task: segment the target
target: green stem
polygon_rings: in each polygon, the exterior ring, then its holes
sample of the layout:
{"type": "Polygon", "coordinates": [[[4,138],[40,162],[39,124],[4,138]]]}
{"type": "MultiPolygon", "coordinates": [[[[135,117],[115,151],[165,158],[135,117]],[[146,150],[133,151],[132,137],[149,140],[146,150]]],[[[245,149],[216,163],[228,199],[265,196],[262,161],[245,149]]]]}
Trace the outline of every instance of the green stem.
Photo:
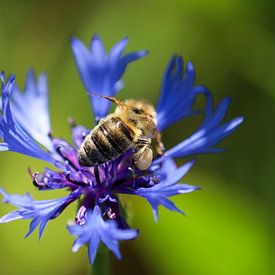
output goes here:
{"type": "Polygon", "coordinates": [[[98,249],[95,261],[91,267],[90,268],[90,274],[93,275],[111,275],[111,257],[109,249],[105,246],[101,244],[100,243],[99,249],[98,249]]]}

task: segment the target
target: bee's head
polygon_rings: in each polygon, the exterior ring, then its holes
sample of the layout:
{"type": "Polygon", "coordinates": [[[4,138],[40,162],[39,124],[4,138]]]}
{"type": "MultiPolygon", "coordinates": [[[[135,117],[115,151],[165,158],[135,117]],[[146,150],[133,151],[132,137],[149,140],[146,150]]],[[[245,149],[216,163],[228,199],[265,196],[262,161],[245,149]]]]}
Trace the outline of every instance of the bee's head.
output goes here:
{"type": "Polygon", "coordinates": [[[129,100],[124,101],[124,103],[128,111],[135,116],[143,116],[145,115],[151,117],[154,121],[156,118],[156,113],[155,109],[152,104],[151,104],[144,100],[131,99],[127,99],[129,100]]]}
{"type": "Polygon", "coordinates": [[[153,120],[156,125],[156,113],[155,109],[153,105],[144,100],[133,99],[129,99],[124,101],[119,99],[115,97],[105,96],[100,96],[111,101],[117,105],[115,112],[117,114],[127,114],[127,116],[133,117],[137,117],[141,116],[142,117],[147,116],[153,120]]]}

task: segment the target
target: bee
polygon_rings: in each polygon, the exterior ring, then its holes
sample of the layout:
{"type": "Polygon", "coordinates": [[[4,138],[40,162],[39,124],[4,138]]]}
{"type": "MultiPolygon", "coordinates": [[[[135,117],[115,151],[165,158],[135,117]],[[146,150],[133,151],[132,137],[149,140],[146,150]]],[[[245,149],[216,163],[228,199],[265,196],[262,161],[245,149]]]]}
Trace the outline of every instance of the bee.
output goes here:
{"type": "Polygon", "coordinates": [[[113,102],[117,105],[115,111],[99,121],[97,126],[85,137],[78,152],[79,163],[83,166],[96,166],[113,159],[127,150],[131,148],[134,149],[133,162],[138,169],[143,171],[148,169],[153,160],[152,139],[155,140],[157,154],[162,155],[164,151],[164,147],[161,141],[161,136],[157,129],[157,118],[155,109],[152,105],[143,100],[130,99],[123,101],[115,97],[101,96],[102,97],[113,102]]]}

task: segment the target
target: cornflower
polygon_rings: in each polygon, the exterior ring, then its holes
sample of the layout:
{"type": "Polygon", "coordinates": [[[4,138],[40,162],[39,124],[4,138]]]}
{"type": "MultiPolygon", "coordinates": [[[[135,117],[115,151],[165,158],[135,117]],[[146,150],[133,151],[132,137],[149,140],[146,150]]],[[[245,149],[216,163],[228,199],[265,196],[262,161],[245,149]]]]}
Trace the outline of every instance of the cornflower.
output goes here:
{"type": "MultiPolygon", "coordinates": [[[[13,204],[17,209],[0,218],[0,224],[21,219],[31,220],[27,237],[39,226],[39,238],[41,237],[48,221],[56,218],[72,203],[77,201],[79,205],[74,224],[67,225],[69,232],[76,237],[72,250],[77,252],[81,246],[87,244],[90,263],[94,262],[98,247],[101,241],[120,259],[119,240],[134,240],[138,235],[138,230],[130,228],[122,212],[118,195],[127,194],[143,197],[151,204],[154,218],[158,221],[158,207],[161,205],[172,211],[184,213],[168,198],[175,195],[189,193],[199,188],[179,182],[194,164],[196,155],[223,151],[215,146],[235,130],[244,119],[239,117],[227,122],[222,122],[229,106],[229,97],[223,100],[214,109],[212,94],[205,86],[195,85],[195,72],[192,63],[188,62],[185,69],[182,56],[173,56],[164,73],[160,98],[156,107],[157,117],[157,128],[160,133],[181,119],[204,112],[204,120],[201,126],[188,138],[166,151],[164,155],[155,157],[148,171],[139,171],[133,164],[134,149],[130,148],[116,158],[94,167],[84,167],[79,164],[77,153],[85,137],[91,130],[71,120],[72,144],[61,138],[53,137],[51,129],[48,108],[48,92],[46,75],[42,74],[36,78],[33,70],[27,73],[25,88],[22,93],[16,84],[14,75],[6,79],[4,73],[1,73],[2,87],[2,101],[0,121],[0,136],[3,141],[0,145],[0,151],[13,151],[48,162],[55,168],[45,168],[43,172],[30,172],[33,184],[40,190],[66,189],[69,193],[67,196],[50,200],[35,200],[29,195],[12,195],[0,188],[5,203],[13,204]],[[206,103],[204,110],[194,110],[194,104],[199,95],[203,95],[206,103]],[[178,167],[174,159],[191,156],[192,160],[178,167]]],[[[123,87],[122,77],[129,64],[147,55],[147,51],[138,51],[124,55],[123,53],[128,42],[126,38],[117,43],[107,55],[99,35],[92,38],[90,49],[79,40],[72,37],[71,44],[76,64],[82,81],[88,93],[95,121],[99,121],[109,113],[110,101],[93,95],[115,96],[123,87]]]]}

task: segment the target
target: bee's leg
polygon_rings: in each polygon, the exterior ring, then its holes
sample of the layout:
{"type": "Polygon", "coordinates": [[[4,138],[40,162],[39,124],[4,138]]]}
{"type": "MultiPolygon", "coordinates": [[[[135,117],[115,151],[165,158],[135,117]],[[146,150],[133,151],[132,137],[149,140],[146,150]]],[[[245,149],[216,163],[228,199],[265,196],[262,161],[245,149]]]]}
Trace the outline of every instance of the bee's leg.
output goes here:
{"type": "Polygon", "coordinates": [[[160,132],[157,131],[157,128],[155,131],[156,146],[155,146],[156,148],[156,152],[158,156],[160,156],[164,154],[165,148],[161,140],[161,136],[160,132]]]}
{"type": "MultiPolygon", "coordinates": [[[[156,145],[155,147],[157,155],[160,156],[164,154],[165,148],[161,140],[161,135],[157,128],[156,124],[155,123],[152,119],[152,118],[147,115],[139,115],[139,121],[142,121],[142,124],[147,126],[147,131],[143,133],[145,135],[155,139],[156,141],[156,145]]],[[[143,130],[145,129],[140,129],[143,130]]],[[[144,138],[143,136],[142,139],[144,138]]],[[[150,142],[151,144],[151,139],[150,142]]]]}
{"type": "Polygon", "coordinates": [[[136,186],[136,175],[134,167],[129,166],[128,169],[128,170],[131,174],[132,178],[131,181],[132,179],[132,188],[135,188],[136,186]]]}
{"type": "Polygon", "coordinates": [[[131,166],[129,166],[128,169],[134,179],[136,176],[136,174],[134,168],[131,166]]]}
{"type": "Polygon", "coordinates": [[[96,180],[97,185],[100,185],[101,183],[99,172],[99,170],[98,165],[95,165],[94,168],[94,172],[96,180]]]}
{"type": "Polygon", "coordinates": [[[153,159],[153,152],[151,146],[151,139],[146,137],[140,137],[137,141],[135,145],[136,145],[137,152],[134,155],[134,163],[137,168],[142,171],[147,170],[151,164],[153,159]]]}

